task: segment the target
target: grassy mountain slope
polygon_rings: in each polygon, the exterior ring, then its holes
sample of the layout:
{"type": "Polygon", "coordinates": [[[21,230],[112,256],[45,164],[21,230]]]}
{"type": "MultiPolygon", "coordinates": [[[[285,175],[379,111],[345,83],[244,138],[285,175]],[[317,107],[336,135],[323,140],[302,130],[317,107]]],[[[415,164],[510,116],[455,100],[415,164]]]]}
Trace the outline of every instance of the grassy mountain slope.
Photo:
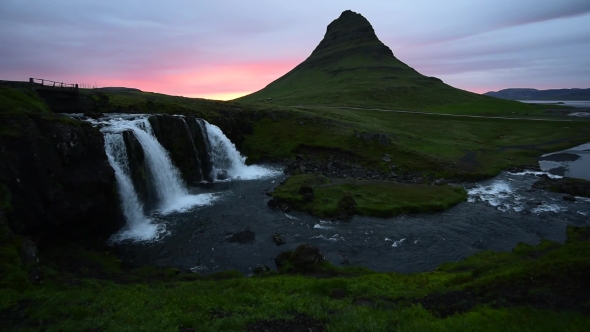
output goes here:
{"type": "MultiPolygon", "coordinates": [[[[371,25],[362,15],[350,11],[346,11],[329,25],[324,38],[308,58],[288,73],[271,83],[263,89],[236,100],[242,102],[255,102],[272,98],[273,103],[284,105],[320,105],[397,108],[402,109],[420,109],[447,104],[474,103],[486,103],[493,102],[497,99],[472,93],[451,87],[437,78],[424,76],[395,57],[390,49],[378,39],[371,25]]],[[[522,106],[517,103],[506,103],[501,106],[517,109],[522,106]]]]}

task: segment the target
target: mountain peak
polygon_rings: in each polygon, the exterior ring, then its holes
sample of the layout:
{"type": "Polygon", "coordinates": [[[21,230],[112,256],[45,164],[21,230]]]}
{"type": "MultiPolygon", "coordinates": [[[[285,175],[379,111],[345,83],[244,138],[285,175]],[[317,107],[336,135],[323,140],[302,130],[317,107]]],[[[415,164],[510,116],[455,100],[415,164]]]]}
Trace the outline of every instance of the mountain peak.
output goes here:
{"type": "Polygon", "coordinates": [[[379,40],[371,24],[365,17],[360,14],[347,9],[335,20],[328,25],[327,30],[323,39],[312,53],[312,56],[340,49],[367,46],[373,46],[373,50],[380,54],[393,56],[392,51],[379,40]]]}

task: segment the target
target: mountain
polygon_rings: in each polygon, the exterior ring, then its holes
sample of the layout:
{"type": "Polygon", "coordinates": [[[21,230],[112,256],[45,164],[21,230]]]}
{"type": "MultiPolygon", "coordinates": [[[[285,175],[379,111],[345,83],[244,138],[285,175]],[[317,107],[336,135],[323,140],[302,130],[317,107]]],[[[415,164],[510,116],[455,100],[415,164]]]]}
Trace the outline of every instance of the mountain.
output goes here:
{"type": "Polygon", "coordinates": [[[392,51],[378,39],[373,28],[367,19],[360,14],[347,10],[329,25],[323,39],[307,59],[283,76],[274,81],[261,90],[238,99],[238,101],[253,102],[272,98],[273,103],[285,105],[324,105],[341,106],[417,108],[453,103],[460,103],[490,100],[490,98],[451,87],[437,78],[424,76],[395,57],[392,51]]]}
{"type": "Polygon", "coordinates": [[[540,90],[528,88],[512,88],[508,89],[504,89],[496,92],[491,91],[484,94],[485,95],[504,99],[515,100],[553,100],[557,101],[564,100],[590,100],[590,89],[558,89],[540,90]]]}

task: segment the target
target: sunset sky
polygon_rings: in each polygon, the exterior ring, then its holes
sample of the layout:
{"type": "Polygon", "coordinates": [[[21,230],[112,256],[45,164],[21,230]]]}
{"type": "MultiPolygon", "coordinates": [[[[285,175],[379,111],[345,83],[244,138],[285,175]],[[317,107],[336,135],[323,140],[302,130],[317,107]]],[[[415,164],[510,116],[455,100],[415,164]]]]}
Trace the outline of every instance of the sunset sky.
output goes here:
{"type": "Polygon", "coordinates": [[[512,87],[553,88],[590,88],[590,0],[584,0],[407,0],[379,0],[369,1],[325,0],[273,1],[267,0],[235,1],[173,0],[166,1],[104,0],[0,0],[0,80],[27,80],[31,76],[72,83],[105,86],[122,86],[175,95],[216,99],[231,99],[260,89],[304,60],[321,40],[329,23],[347,9],[360,13],[370,21],[380,39],[393,50],[396,57],[425,75],[438,77],[453,86],[478,93],[512,87]]]}

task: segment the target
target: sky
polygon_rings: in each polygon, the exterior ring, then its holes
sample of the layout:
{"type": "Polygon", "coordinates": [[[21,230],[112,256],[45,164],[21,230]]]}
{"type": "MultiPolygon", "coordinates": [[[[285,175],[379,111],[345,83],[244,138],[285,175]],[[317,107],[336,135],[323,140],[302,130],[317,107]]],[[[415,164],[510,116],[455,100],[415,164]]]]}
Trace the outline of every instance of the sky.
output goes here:
{"type": "Polygon", "coordinates": [[[0,80],[27,80],[32,77],[97,86],[122,86],[175,95],[227,100],[259,90],[306,59],[324,36],[327,25],[347,9],[360,13],[371,22],[380,40],[391,48],[396,57],[424,75],[438,77],[452,86],[479,93],[507,88],[525,87],[542,89],[559,88],[590,88],[590,0],[310,0],[287,1],[265,0],[170,0],[166,1],[134,0],[0,0],[0,80]]]}

